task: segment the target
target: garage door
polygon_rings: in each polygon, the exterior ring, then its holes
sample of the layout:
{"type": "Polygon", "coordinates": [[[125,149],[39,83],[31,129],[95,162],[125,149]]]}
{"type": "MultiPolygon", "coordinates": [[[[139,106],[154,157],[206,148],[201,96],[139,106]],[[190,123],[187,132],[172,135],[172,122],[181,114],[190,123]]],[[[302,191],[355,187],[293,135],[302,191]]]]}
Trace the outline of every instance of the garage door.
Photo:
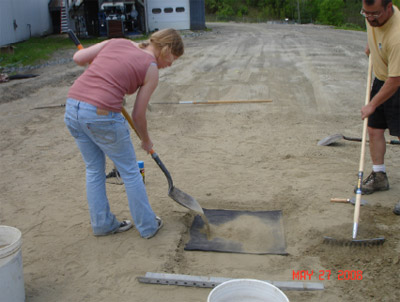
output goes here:
{"type": "Polygon", "coordinates": [[[190,29],[190,11],[189,0],[148,0],[147,3],[147,9],[149,30],[152,31],[168,28],[181,29],[190,29]]]}

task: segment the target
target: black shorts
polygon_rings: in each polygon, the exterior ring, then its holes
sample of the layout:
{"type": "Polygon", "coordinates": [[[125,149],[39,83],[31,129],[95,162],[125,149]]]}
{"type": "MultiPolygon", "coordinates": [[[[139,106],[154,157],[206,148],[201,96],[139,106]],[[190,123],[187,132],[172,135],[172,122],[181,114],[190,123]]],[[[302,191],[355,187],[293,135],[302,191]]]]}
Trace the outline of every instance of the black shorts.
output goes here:
{"type": "MultiPolygon", "coordinates": [[[[368,126],[373,128],[382,129],[389,129],[390,135],[400,137],[400,89],[398,89],[394,95],[385,102],[376,108],[375,112],[368,118],[368,126]]],[[[371,99],[376,95],[383,85],[385,83],[375,78],[373,84],[371,92],[371,99]]]]}

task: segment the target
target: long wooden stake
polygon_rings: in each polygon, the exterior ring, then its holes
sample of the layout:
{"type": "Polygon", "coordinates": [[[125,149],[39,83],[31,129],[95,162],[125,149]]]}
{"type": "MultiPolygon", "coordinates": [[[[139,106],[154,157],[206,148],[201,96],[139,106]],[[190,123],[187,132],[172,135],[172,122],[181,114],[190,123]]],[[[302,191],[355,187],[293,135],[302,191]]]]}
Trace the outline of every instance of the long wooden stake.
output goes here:
{"type": "Polygon", "coordinates": [[[272,102],[272,100],[264,99],[260,99],[258,100],[218,100],[198,101],[179,101],[178,103],[172,102],[160,102],[150,103],[153,104],[225,104],[244,103],[268,103],[272,102]]]}

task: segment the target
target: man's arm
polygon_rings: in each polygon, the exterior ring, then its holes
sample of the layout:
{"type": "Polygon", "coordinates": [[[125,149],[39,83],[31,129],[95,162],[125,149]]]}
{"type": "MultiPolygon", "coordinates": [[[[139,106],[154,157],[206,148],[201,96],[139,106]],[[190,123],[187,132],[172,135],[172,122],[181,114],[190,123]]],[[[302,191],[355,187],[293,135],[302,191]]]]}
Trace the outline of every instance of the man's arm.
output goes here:
{"type": "Polygon", "coordinates": [[[389,77],[385,82],[381,89],[379,91],[373,98],[369,103],[368,105],[362,107],[361,111],[362,119],[369,117],[376,109],[378,106],[382,104],[390,98],[399,89],[400,85],[400,77],[389,77]]]}

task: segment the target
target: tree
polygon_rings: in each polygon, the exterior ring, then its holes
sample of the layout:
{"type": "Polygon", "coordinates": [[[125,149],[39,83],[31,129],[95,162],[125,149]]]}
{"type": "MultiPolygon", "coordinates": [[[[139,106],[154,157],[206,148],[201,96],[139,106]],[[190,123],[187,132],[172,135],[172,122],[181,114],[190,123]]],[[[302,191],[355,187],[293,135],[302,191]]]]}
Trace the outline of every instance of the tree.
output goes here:
{"type": "MultiPolygon", "coordinates": [[[[354,24],[362,28],[366,25],[364,18],[360,16],[359,12],[362,6],[362,0],[205,0],[206,13],[216,15],[225,19],[248,16],[250,19],[255,18],[263,20],[281,20],[287,18],[303,23],[312,23],[317,22],[322,24],[338,26],[345,24],[354,24]]],[[[394,5],[400,5],[400,0],[393,0],[394,5]]]]}
{"type": "Polygon", "coordinates": [[[343,12],[344,4],[343,0],[322,0],[322,1],[319,6],[319,11],[317,19],[317,21],[323,24],[330,25],[338,26],[343,24],[344,16],[343,12]]]}

